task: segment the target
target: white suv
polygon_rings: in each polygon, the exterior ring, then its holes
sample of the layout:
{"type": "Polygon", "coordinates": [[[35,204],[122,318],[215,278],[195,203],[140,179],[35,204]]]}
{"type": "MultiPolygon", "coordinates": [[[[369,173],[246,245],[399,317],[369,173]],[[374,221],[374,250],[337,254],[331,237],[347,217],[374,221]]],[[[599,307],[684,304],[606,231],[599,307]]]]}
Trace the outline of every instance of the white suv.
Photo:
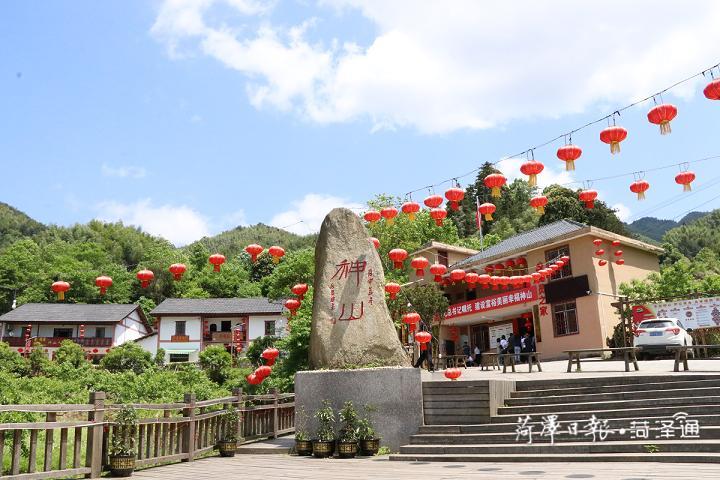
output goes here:
{"type": "Polygon", "coordinates": [[[669,346],[693,345],[693,339],[689,333],[693,329],[686,329],[678,319],[674,318],[657,318],[642,321],[634,330],[634,347],[640,347],[643,354],[666,353],[669,346]]]}

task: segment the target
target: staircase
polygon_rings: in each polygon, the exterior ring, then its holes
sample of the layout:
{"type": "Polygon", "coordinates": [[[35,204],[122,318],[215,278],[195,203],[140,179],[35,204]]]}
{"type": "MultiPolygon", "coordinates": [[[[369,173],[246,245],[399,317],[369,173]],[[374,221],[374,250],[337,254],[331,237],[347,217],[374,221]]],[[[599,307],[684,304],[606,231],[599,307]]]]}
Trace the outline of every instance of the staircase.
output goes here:
{"type": "Polygon", "coordinates": [[[530,381],[517,382],[514,387],[502,392],[492,385],[493,381],[435,381],[423,383],[423,396],[425,424],[390,460],[419,461],[500,462],[583,461],[720,462],[720,375],[686,375],[682,376],[638,376],[530,381]],[[493,407],[493,399],[498,403],[505,406],[493,407]],[[699,425],[699,431],[692,426],[699,425]]]}

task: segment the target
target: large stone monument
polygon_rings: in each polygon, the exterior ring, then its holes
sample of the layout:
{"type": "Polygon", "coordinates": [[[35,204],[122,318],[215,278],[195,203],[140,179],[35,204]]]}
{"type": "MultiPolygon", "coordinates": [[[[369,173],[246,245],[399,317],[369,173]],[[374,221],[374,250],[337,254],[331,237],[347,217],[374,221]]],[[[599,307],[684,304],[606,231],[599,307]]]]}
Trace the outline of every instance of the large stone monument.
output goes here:
{"type": "Polygon", "coordinates": [[[371,404],[377,409],[375,416],[376,429],[382,438],[382,444],[396,451],[417,431],[422,422],[421,374],[419,369],[409,368],[410,361],[403,349],[387,308],[384,291],[385,279],[380,257],[371,242],[368,232],[357,215],[347,209],[334,209],[327,216],[322,225],[316,248],[313,311],[310,345],[310,366],[316,371],[298,372],[295,379],[296,408],[304,410],[309,416],[308,433],[313,436],[317,424],[311,415],[322,406],[323,400],[329,400],[335,409],[339,409],[345,401],[351,400],[362,413],[362,405],[371,404]],[[373,365],[377,368],[361,368],[373,365]]]}
{"type": "Polygon", "coordinates": [[[347,209],[338,208],[331,211],[324,220],[316,246],[313,313],[310,346],[310,368],[339,368],[368,366],[409,366],[408,356],[403,350],[387,307],[384,292],[385,278],[380,258],[369,237],[367,230],[357,215],[347,209]]]}

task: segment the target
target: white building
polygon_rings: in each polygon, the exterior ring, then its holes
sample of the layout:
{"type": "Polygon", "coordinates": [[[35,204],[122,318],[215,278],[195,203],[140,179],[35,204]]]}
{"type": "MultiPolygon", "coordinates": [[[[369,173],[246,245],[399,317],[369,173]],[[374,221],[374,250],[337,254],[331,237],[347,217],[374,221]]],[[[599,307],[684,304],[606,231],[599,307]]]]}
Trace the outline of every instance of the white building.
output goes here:
{"type": "Polygon", "coordinates": [[[241,348],[245,348],[250,341],[263,336],[284,336],[286,332],[287,320],[283,314],[284,308],[282,302],[272,302],[263,297],[250,298],[184,299],[175,298],[167,299],[150,312],[155,318],[155,325],[157,332],[140,339],[136,342],[154,355],[160,347],[166,351],[166,361],[171,362],[189,361],[194,362],[198,360],[199,352],[212,345],[224,345],[229,351],[232,347],[234,332],[237,330],[241,348]]]}
{"type": "Polygon", "coordinates": [[[0,317],[0,340],[9,344],[11,348],[20,353],[26,353],[32,347],[41,344],[51,358],[63,340],[70,339],[82,346],[90,358],[104,356],[111,347],[146,336],[153,331],[141,308],[134,304],[78,304],[56,303],[29,303],[24,304],[0,317]]]}

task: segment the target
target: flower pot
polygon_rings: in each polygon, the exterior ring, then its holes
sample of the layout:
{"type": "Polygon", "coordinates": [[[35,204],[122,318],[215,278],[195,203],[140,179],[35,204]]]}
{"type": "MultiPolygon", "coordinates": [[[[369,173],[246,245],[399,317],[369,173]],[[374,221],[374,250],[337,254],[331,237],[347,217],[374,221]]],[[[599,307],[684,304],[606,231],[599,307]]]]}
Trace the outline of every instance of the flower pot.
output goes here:
{"type": "Polygon", "coordinates": [[[334,448],[335,444],[334,441],[312,440],[312,446],[313,456],[317,458],[327,458],[332,456],[334,452],[334,448]]]}
{"type": "Polygon", "coordinates": [[[338,444],[337,450],[339,458],[353,458],[357,455],[358,449],[358,443],[355,441],[339,441],[338,444]]]}
{"type": "Polygon", "coordinates": [[[369,439],[360,439],[359,443],[360,456],[372,456],[376,455],[379,449],[380,445],[380,438],[373,438],[369,439]]]}
{"type": "Polygon", "coordinates": [[[236,452],[236,441],[219,441],[217,445],[219,452],[221,457],[234,457],[236,452]]]}
{"type": "Polygon", "coordinates": [[[109,465],[112,477],[130,477],[135,468],[135,455],[118,455],[109,457],[109,465]]]}
{"type": "Polygon", "coordinates": [[[309,440],[301,440],[295,439],[295,451],[298,456],[308,456],[312,455],[313,451],[313,443],[309,440]]]}

